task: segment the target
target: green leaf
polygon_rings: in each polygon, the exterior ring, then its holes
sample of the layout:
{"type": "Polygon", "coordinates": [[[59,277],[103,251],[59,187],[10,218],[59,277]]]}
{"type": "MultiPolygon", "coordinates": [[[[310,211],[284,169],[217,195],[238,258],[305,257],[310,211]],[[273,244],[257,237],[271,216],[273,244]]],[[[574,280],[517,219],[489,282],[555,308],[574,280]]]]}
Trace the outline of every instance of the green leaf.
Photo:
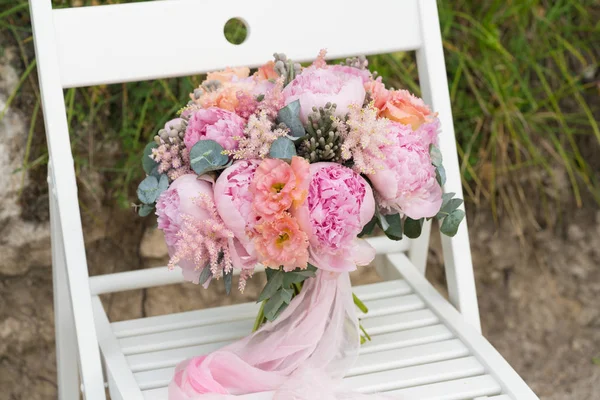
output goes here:
{"type": "Polygon", "coordinates": [[[422,228],[424,222],[424,218],[417,220],[411,219],[410,217],[406,217],[404,224],[404,234],[408,237],[412,239],[418,238],[421,234],[422,228]]]}
{"type": "Polygon", "coordinates": [[[190,163],[194,171],[199,175],[225,167],[229,160],[228,156],[221,153],[225,150],[220,144],[212,140],[199,140],[192,148],[190,152],[190,163]]]}
{"type": "Polygon", "coordinates": [[[276,294],[278,290],[282,287],[283,283],[284,274],[282,270],[277,270],[272,276],[272,277],[267,279],[267,283],[258,298],[257,302],[260,302],[266,299],[271,298],[276,294]]]}
{"type": "Polygon", "coordinates": [[[279,109],[277,120],[285,124],[290,130],[291,135],[295,137],[299,137],[304,136],[306,132],[304,127],[299,117],[300,113],[300,104],[299,100],[295,100],[297,101],[292,102],[280,110],[279,109]]]}
{"type": "Polygon", "coordinates": [[[284,287],[279,291],[281,291],[281,295],[285,303],[288,304],[290,303],[293,297],[294,293],[293,289],[284,287]]]}
{"type": "Polygon", "coordinates": [[[375,214],[371,220],[364,226],[362,230],[358,235],[359,239],[366,235],[370,235],[373,231],[375,227],[377,224],[377,215],[375,214]]]}
{"type": "Polygon", "coordinates": [[[158,144],[155,142],[151,142],[146,145],[144,149],[142,160],[142,165],[144,170],[147,174],[151,174],[152,170],[159,165],[158,164],[158,163],[151,158],[149,157],[152,153],[152,149],[158,148],[158,144]]]}
{"type": "Polygon", "coordinates": [[[463,202],[463,200],[458,198],[454,198],[442,204],[441,208],[436,217],[438,220],[447,216],[459,207],[463,202]]]}
{"type": "Polygon", "coordinates": [[[292,272],[284,272],[283,277],[283,287],[286,288],[295,283],[297,283],[302,282],[308,278],[308,276],[306,276],[300,273],[292,272]]]}
{"type": "Polygon", "coordinates": [[[140,201],[141,201],[145,204],[151,205],[156,201],[160,193],[159,190],[159,180],[154,176],[147,176],[139,185],[137,191],[137,195],[140,201]]]}
{"type": "Polygon", "coordinates": [[[441,167],[442,166],[442,162],[443,160],[441,152],[438,146],[432,145],[430,147],[430,155],[432,164],[437,167],[441,167]]]}
{"type": "Polygon", "coordinates": [[[384,230],[384,234],[385,233],[387,237],[393,240],[402,240],[402,221],[400,216],[397,212],[396,214],[382,216],[387,224],[384,230]]]}
{"type": "Polygon", "coordinates": [[[445,184],[446,180],[446,173],[444,167],[441,165],[436,167],[436,179],[439,185],[442,186],[445,184]]]}
{"type": "Polygon", "coordinates": [[[209,265],[208,267],[208,265],[203,268],[199,277],[199,282],[202,286],[203,285],[208,281],[208,279],[212,277],[212,272],[209,265]]]}
{"type": "Polygon", "coordinates": [[[232,282],[233,271],[231,269],[227,274],[224,270],[223,272],[224,282],[226,293],[228,296],[231,292],[232,282]]]}
{"type": "Polygon", "coordinates": [[[158,185],[158,189],[157,200],[161,193],[168,189],[169,183],[169,182],[168,178],[166,174],[161,174],[159,180],[158,185]]]}
{"type": "Polygon", "coordinates": [[[285,305],[286,306],[285,300],[287,295],[283,290],[279,290],[273,294],[265,304],[264,311],[264,315],[269,321],[273,321],[279,313],[280,308],[285,305]]]}
{"type": "Polygon", "coordinates": [[[291,160],[292,157],[296,155],[296,151],[295,146],[292,140],[286,137],[279,137],[273,142],[269,151],[269,157],[287,160],[291,160]]]}
{"type": "Polygon", "coordinates": [[[456,234],[460,223],[463,219],[465,215],[464,211],[460,209],[456,209],[446,217],[444,218],[441,226],[440,231],[444,234],[451,237],[456,234]]]}
{"type": "Polygon", "coordinates": [[[142,217],[148,216],[154,209],[154,205],[144,204],[138,209],[138,215],[142,217]]]}

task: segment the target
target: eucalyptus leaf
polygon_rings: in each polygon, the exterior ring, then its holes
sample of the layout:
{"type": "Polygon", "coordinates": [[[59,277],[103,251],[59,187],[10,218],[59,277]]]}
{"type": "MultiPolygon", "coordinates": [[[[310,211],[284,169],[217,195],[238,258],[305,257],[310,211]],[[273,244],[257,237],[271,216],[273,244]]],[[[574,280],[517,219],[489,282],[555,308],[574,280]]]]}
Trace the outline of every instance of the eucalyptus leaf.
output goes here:
{"type": "Polygon", "coordinates": [[[154,176],[147,176],[139,185],[137,189],[137,195],[140,201],[141,201],[145,204],[151,205],[156,201],[159,195],[159,179],[154,176]]]}
{"type": "Polygon", "coordinates": [[[223,279],[226,292],[227,296],[228,295],[231,293],[232,281],[233,272],[231,269],[227,274],[224,270],[223,273],[223,279]]]}
{"type": "Polygon", "coordinates": [[[439,185],[442,186],[445,184],[446,180],[446,173],[444,168],[441,164],[440,166],[436,167],[436,179],[439,185]]]}
{"type": "Polygon", "coordinates": [[[430,147],[430,153],[431,161],[434,166],[438,167],[442,166],[442,162],[443,160],[441,152],[438,146],[432,145],[430,147]]]}
{"type": "Polygon", "coordinates": [[[443,218],[447,216],[459,207],[463,202],[463,200],[458,198],[453,198],[455,199],[451,199],[444,204],[442,204],[442,206],[440,210],[436,216],[437,220],[443,218]]]}
{"type": "Polygon", "coordinates": [[[444,234],[451,237],[456,234],[459,226],[465,215],[464,211],[460,209],[456,209],[446,217],[444,218],[441,226],[440,231],[444,234]]]}
{"type": "Polygon", "coordinates": [[[168,189],[169,184],[169,180],[166,174],[161,174],[158,183],[158,190],[157,199],[164,191],[168,189]]]}
{"type": "Polygon", "coordinates": [[[227,165],[229,158],[227,155],[221,154],[224,150],[220,144],[212,140],[199,140],[192,148],[190,152],[190,163],[193,170],[199,175],[212,171],[220,169],[227,165]]]}
{"type": "Polygon", "coordinates": [[[154,209],[154,205],[144,204],[138,209],[138,215],[142,217],[148,216],[154,209]]]}
{"type": "Polygon", "coordinates": [[[273,158],[288,160],[292,160],[292,157],[296,155],[296,150],[295,146],[293,142],[290,138],[284,137],[279,137],[273,142],[269,151],[269,156],[273,158]]]}
{"type": "Polygon", "coordinates": [[[404,234],[408,237],[412,239],[418,238],[421,234],[422,228],[424,222],[424,218],[417,220],[411,219],[413,218],[406,217],[404,224],[404,234]]]}
{"type": "Polygon", "coordinates": [[[202,286],[203,285],[213,276],[210,266],[209,267],[208,265],[203,268],[199,277],[199,282],[202,286]]]}
{"type": "Polygon", "coordinates": [[[158,144],[155,142],[151,142],[146,145],[143,152],[142,163],[143,168],[144,170],[147,174],[151,174],[152,170],[156,167],[157,167],[158,163],[151,158],[149,157],[152,153],[152,149],[158,148],[158,144]]]}
{"type": "Polygon", "coordinates": [[[298,99],[279,110],[277,120],[285,124],[290,130],[291,135],[295,137],[299,137],[304,136],[306,132],[304,127],[299,117],[301,105],[298,99]]]}
{"type": "Polygon", "coordinates": [[[258,302],[268,299],[273,297],[282,286],[283,284],[284,275],[283,271],[279,270],[273,274],[271,278],[268,279],[266,284],[257,301],[258,302]]]}

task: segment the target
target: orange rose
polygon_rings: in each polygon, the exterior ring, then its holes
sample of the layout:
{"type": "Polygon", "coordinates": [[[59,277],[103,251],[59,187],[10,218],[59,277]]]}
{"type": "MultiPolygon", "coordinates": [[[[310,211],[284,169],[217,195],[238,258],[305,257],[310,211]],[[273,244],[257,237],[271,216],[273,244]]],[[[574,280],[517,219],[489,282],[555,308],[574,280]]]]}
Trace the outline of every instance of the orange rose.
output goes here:
{"type": "Polygon", "coordinates": [[[272,61],[270,61],[258,68],[257,73],[256,71],[255,76],[259,81],[268,80],[276,80],[279,76],[275,71],[274,67],[275,63],[272,61]]]}
{"type": "Polygon", "coordinates": [[[409,125],[415,130],[424,123],[428,121],[432,115],[430,108],[425,104],[423,100],[413,95],[406,90],[399,90],[390,92],[389,93],[389,98],[380,110],[380,115],[394,121],[407,125],[409,125]]]}
{"type": "Polygon", "coordinates": [[[390,91],[387,90],[381,80],[381,76],[376,80],[370,80],[364,84],[365,90],[370,93],[371,97],[374,102],[374,106],[381,111],[390,97],[390,91]]]}
{"type": "Polygon", "coordinates": [[[250,71],[248,67],[230,68],[229,67],[224,70],[212,72],[207,74],[206,81],[217,80],[223,83],[232,81],[235,76],[239,79],[248,78],[250,71]]]}

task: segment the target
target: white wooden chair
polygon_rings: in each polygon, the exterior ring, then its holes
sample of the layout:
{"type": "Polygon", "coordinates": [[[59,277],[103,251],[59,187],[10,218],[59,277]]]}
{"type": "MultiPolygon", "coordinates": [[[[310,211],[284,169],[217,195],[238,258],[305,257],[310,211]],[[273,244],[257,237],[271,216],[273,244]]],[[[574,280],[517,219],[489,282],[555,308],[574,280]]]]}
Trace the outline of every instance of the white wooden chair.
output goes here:
{"type": "MultiPolygon", "coordinates": [[[[321,48],[327,48],[331,57],[415,50],[424,99],[439,113],[443,129],[440,143],[449,177],[444,191],[462,194],[436,0],[373,0],[366,4],[362,2],[305,0],[293,3],[294,10],[277,0],[175,0],[52,10],[50,0],[30,0],[50,159],[48,171],[50,194],[59,399],[77,399],[82,391],[86,399],[105,399],[105,385],[113,399],[166,399],[166,387],[178,361],[213,350],[250,332],[257,305],[252,303],[114,323],[110,323],[98,296],[102,294],[182,282],[181,273],[161,268],[89,277],[88,273],[63,93],[64,88],[198,74],[228,66],[258,65],[269,59],[274,51],[284,51],[296,61],[313,59],[321,48]],[[243,19],[250,30],[247,40],[239,46],[228,43],[223,34],[224,23],[233,16],[243,19]],[[375,17],[365,18],[365,8],[382,12],[375,17]]],[[[420,240],[395,242],[382,238],[371,239],[380,254],[377,269],[387,281],[354,288],[371,309],[362,322],[374,339],[362,347],[359,359],[346,380],[348,386],[362,392],[384,391],[411,400],[438,399],[463,399],[526,400],[538,398],[481,334],[466,222],[453,239],[442,238],[450,303],[445,300],[424,278],[430,228],[427,224],[420,240]]],[[[249,399],[270,399],[269,394],[245,396],[249,399]]]]}

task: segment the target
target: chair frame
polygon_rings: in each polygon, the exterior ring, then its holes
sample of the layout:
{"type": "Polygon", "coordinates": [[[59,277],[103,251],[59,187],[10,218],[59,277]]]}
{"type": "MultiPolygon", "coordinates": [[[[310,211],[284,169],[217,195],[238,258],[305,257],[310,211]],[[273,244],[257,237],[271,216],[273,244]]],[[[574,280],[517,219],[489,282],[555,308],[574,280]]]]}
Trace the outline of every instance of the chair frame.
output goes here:
{"type": "MultiPolygon", "coordinates": [[[[321,46],[329,48],[330,58],[340,58],[357,54],[373,54],[397,51],[416,51],[418,70],[424,100],[438,113],[443,129],[439,142],[448,178],[443,190],[462,196],[461,177],[456,146],[436,0],[378,0],[379,7],[398,10],[399,14],[383,13],[380,21],[362,21],[361,12],[348,7],[344,12],[350,24],[361,22],[375,28],[388,27],[389,32],[374,44],[350,31],[326,35],[327,19],[314,21],[316,33],[308,35],[294,31],[285,38],[271,37],[269,33],[258,28],[267,21],[276,29],[294,29],[300,19],[309,15],[311,7],[330,7],[331,2],[305,1],[308,11],[295,10],[295,20],[285,19],[285,10],[277,10],[276,0],[260,0],[263,10],[268,10],[271,20],[266,18],[245,0],[222,0],[218,5],[205,3],[201,6],[193,0],[174,0],[53,10],[50,0],[30,0],[33,30],[49,154],[48,175],[50,206],[59,399],[77,399],[81,390],[88,399],[104,399],[105,381],[98,343],[104,332],[95,328],[94,308],[101,307],[97,294],[163,285],[182,281],[180,274],[168,272],[165,267],[155,269],[89,277],[79,206],[76,181],[63,93],[64,88],[199,74],[228,66],[258,65],[268,59],[271,50],[290,50],[286,46],[296,49],[287,55],[296,60],[304,61],[314,57],[321,46]],[[178,53],[178,62],[172,63],[170,58],[157,55],[178,45],[175,39],[193,33],[212,35],[213,41],[196,50],[178,53]],[[250,27],[248,39],[239,47],[228,43],[220,34],[225,21],[240,15],[250,27]],[[182,17],[181,32],[167,32],[156,28],[156,24],[171,16],[182,17]],[[198,26],[189,26],[190,8],[196,11],[205,10],[211,17],[198,26]],[[402,16],[407,23],[398,24],[397,16],[402,16]],[[182,6],[189,10],[181,14],[182,6]]],[[[467,226],[464,220],[454,238],[442,237],[446,276],[450,301],[476,332],[481,331],[467,226]]],[[[402,239],[401,243],[378,241],[378,251],[388,253],[405,251],[421,275],[425,273],[431,225],[426,222],[421,239],[413,240],[402,239]]]]}

